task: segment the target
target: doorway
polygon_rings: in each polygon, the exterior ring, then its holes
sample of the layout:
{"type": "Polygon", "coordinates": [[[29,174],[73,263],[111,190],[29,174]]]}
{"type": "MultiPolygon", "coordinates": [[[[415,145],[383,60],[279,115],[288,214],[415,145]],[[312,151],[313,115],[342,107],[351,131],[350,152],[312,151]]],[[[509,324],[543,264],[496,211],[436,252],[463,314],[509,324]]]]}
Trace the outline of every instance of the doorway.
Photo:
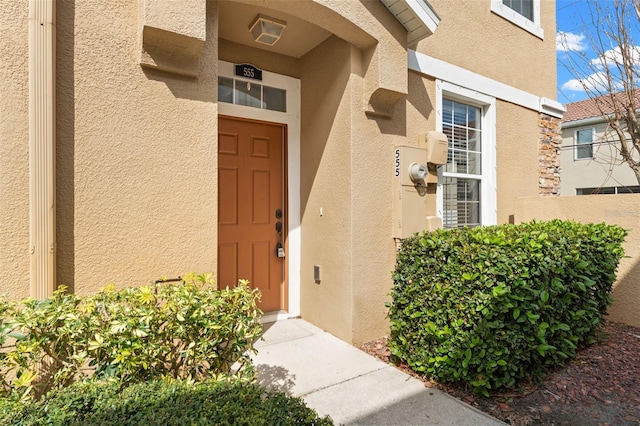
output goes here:
{"type": "Polygon", "coordinates": [[[259,307],[265,312],[286,310],[286,306],[285,245],[287,234],[285,191],[285,180],[286,125],[240,118],[220,116],[218,122],[218,168],[219,172],[218,183],[219,192],[218,211],[218,281],[219,287],[234,286],[240,278],[249,280],[252,287],[261,290],[262,297],[259,307]]]}

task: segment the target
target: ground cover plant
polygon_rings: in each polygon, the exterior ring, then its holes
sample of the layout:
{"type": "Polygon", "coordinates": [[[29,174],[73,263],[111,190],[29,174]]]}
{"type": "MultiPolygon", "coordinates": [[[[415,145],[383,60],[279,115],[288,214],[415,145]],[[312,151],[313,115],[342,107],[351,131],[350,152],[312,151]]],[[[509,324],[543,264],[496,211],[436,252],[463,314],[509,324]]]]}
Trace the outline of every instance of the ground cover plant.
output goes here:
{"type": "Polygon", "coordinates": [[[577,349],[591,341],[611,299],[610,293],[618,263],[623,254],[622,244],[627,232],[619,227],[556,220],[552,221],[467,229],[444,230],[416,235],[403,241],[393,276],[392,301],[389,305],[391,332],[388,344],[392,355],[416,372],[444,382],[464,382],[486,396],[493,389],[514,387],[519,380],[542,378],[546,372],[575,355],[577,349]]]}
{"type": "Polygon", "coordinates": [[[268,425],[314,425],[321,426],[333,424],[329,417],[320,418],[315,411],[307,407],[302,399],[288,396],[282,392],[268,391],[254,383],[206,380],[198,382],[158,380],[133,384],[122,389],[117,382],[77,382],[66,388],[53,391],[45,398],[27,405],[16,402],[0,403],[0,418],[7,426],[66,425],[89,425],[118,426],[128,424],[142,424],[150,426],[185,425],[249,425],[253,426],[268,425]]]}

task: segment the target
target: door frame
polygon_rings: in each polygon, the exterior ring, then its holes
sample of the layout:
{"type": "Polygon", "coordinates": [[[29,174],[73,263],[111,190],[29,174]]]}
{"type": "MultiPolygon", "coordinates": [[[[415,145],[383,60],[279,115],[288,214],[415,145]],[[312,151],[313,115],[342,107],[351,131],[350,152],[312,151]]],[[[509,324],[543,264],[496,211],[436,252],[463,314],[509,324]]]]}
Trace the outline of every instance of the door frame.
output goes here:
{"type": "MultiPolygon", "coordinates": [[[[270,313],[263,318],[263,322],[300,316],[300,276],[301,260],[300,165],[300,80],[295,78],[269,72],[263,71],[261,84],[286,90],[287,112],[274,111],[233,104],[218,102],[218,114],[232,118],[237,118],[276,123],[285,125],[284,155],[284,186],[287,233],[285,244],[286,255],[285,260],[285,281],[284,285],[285,301],[285,311],[270,313]]],[[[240,80],[244,79],[234,75],[234,64],[223,61],[218,61],[218,75],[222,77],[234,78],[240,80]]],[[[255,82],[255,80],[246,79],[246,81],[255,82]]]]}

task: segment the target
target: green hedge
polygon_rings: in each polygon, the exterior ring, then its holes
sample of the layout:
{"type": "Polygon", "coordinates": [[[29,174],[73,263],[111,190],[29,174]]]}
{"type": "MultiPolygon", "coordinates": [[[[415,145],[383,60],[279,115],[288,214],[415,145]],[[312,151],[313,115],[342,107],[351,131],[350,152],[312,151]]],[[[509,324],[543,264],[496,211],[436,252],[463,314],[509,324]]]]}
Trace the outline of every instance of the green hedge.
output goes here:
{"type": "Polygon", "coordinates": [[[235,382],[217,382],[207,381],[196,383],[181,381],[151,381],[132,385],[123,389],[116,383],[78,382],[64,389],[52,391],[44,399],[26,404],[18,402],[0,401],[0,424],[11,426],[70,425],[101,425],[106,426],[134,425],[157,426],[174,425],[317,425],[321,426],[334,424],[329,417],[320,418],[315,411],[307,407],[301,399],[288,396],[281,392],[267,391],[255,384],[235,382]]]}
{"type": "Polygon", "coordinates": [[[27,299],[16,305],[0,299],[0,395],[25,401],[86,378],[116,380],[123,384],[139,382],[160,377],[201,379],[233,377],[252,381],[255,377],[249,354],[255,351],[253,344],[262,333],[261,313],[257,306],[258,292],[242,282],[232,289],[217,289],[211,275],[188,274],[180,284],[161,284],[118,290],[110,286],[91,296],[82,297],[66,293],[62,287],[50,298],[43,300],[27,299]]]}
{"type": "Polygon", "coordinates": [[[488,395],[490,389],[514,386],[518,380],[525,378],[533,379],[543,376],[549,368],[561,364],[574,355],[580,346],[590,343],[611,299],[610,294],[618,263],[623,255],[622,244],[627,232],[620,227],[555,220],[551,221],[466,229],[444,230],[418,235],[404,240],[398,254],[389,313],[391,324],[390,349],[393,356],[404,361],[415,371],[442,381],[468,383],[478,392],[488,395]]]}

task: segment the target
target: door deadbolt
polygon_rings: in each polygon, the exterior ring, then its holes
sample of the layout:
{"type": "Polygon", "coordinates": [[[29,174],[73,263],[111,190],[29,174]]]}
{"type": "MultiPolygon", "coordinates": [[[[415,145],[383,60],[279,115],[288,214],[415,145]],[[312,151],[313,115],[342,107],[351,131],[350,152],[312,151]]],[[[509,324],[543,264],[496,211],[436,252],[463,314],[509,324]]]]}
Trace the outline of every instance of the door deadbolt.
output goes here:
{"type": "Polygon", "coordinates": [[[276,221],[275,228],[278,233],[282,233],[282,222],[278,221],[277,223],[276,221]]]}
{"type": "Polygon", "coordinates": [[[277,209],[275,212],[275,215],[276,219],[281,219],[282,217],[282,211],[281,209],[277,209]]]}

